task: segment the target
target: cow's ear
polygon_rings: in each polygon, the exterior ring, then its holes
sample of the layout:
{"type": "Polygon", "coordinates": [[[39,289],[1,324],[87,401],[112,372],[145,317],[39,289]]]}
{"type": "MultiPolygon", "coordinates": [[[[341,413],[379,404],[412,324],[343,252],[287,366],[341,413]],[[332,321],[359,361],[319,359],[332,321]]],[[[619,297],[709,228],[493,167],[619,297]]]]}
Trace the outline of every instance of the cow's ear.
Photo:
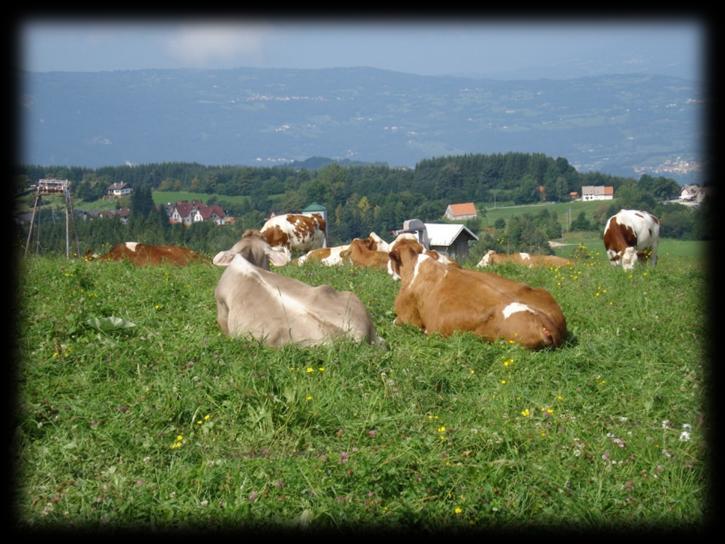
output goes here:
{"type": "Polygon", "coordinates": [[[236,254],[236,253],[228,250],[226,251],[222,251],[217,254],[213,259],[213,263],[214,265],[226,267],[230,264],[236,254]]]}
{"type": "Polygon", "coordinates": [[[275,266],[284,266],[288,264],[291,260],[291,253],[285,248],[273,248],[268,246],[265,250],[265,252],[270,260],[271,264],[275,266]]]}

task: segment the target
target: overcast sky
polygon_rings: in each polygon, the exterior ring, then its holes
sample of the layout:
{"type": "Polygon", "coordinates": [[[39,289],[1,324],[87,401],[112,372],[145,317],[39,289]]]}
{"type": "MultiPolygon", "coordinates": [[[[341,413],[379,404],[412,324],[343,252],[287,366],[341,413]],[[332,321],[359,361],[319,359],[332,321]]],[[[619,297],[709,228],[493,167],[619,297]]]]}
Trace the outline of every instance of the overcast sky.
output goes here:
{"type": "Polygon", "coordinates": [[[488,21],[474,18],[471,22],[452,20],[436,23],[429,20],[406,22],[402,20],[366,20],[361,24],[348,19],[338,21],[326,20],[204,20],[195,24],[189,20],[149,21],[142,20],[106,21],[29,18],[20,25],[20,63],[22,69],[32,71],[94,71],[160,68],[227,68],[242,67],[321,68],[364,66],[425,75],[468,75],[511,79],[576,77],[606,73],[647,72],[701,80],[705,33],[702,22],[694,18],[608,21],[601,24],[588,21],[488,21]]]}

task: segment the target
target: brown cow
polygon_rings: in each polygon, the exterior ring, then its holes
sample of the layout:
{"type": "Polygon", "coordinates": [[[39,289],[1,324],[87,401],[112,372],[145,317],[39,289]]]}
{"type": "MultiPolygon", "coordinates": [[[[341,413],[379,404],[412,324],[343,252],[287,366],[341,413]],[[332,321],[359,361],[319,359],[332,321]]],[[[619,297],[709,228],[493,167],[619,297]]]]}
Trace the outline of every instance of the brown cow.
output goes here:
{"type": "Polygon", "coordinates": [[[388,252],[377,250],[378,242],[370,236],[365,239],[353,239],[349,245],[349,248],[341,253],[340,257],[358,266],[365,267],[377,268],[381,270],[386,270],[388,262],[388,252]]]}
{"type": "Polygon", "coordinates": [[[207,260],[202,256],[187,248],[171,245],[154,245],[135,242],[127,242],[117,244],[106,254],[98,257],[98,260],[126,260],[136,265],[142,266],[147,265],[154,265],[167,263],[182,266],[186,265],[192,262],[199,262],[207,260]]]}
{"type": "Polygon", "coordinates": [[[456,331],[469,331],[489,341],[504,339],[516,342],[530,349],[560,346],[566,335],[566,325],[564,316],[557,302],[546,290],[532,287],[494,274],[443,265],[422,252],[423,248],[417,241],[401,240],[390,253],[391,272],[401,277],[401,288],[395,300],[396,324],[409,324],[419,327],[427,333],[435,332],[447,336],[456,331]]]}
{"type": "Polygon", "coordinates": [[[268,345],[276,347],[291,343],[308,346],[328,343],[338,338],[346,337],[355,341],[382,344],[366,308],[354,293],[347,291],[338,292],[328,285],[313,287],[295,279],[274,273],[252,263],[241,255],[246,251],[250,255],[263,255],[262,263],[278,254],[260,237],[250,236],[242,239],[236,246],[243,253],[235,253],[231,250],[219,253],[214,260],[215,264],[226,267],[215,289],[217,308],[217,321],[224,334],[235,337],[252,337],[268,345]]]}
{"type": "Polygon", "coordinates": [[[477,267],[483,267],[505,263],[512,263],[526,266],[530,268],[535,267],[553,267],[570,266],[574,264],[571,260],[561,257],[553,255],[534,255],[524,252],[509,254],[500,254],[493,250],[489,250],[482,258],[477,265],[477,267]]]}

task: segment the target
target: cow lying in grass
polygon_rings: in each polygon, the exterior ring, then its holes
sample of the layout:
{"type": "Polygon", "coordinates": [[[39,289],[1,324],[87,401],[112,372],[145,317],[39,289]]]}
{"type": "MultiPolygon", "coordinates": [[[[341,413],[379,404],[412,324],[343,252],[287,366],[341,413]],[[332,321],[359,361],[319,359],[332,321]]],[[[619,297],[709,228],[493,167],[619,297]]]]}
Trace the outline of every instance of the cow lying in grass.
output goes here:
{"type": "Polygon", "coordinates": [[[171,245],[154,245],[135,242],[126,242],[117,244],[106,254],[99,256],[97,260],[125,260],[139,266],[164,264],[165,263],[183,266],[193,262],[201,262],[206,259],[194,251],[187,248],[171,245]]]}
{"type": "Polygon", "coordinates": [[[386,267],[387,260],[388,244],[373,231],[366,239],[355,239],[349,244],[326,248],[319,248],[310,251],[296,260],[296,264],[301,265],[307,262],[318,262],[327,266],[336,266],[350,263],[362,266],[380,266],[379,261],[383,261],[382,268],[386,267]],[[353,244],[357,246],[353,251],[353,244]]]}
{"type": "Polygon", "coordinates": [[[347,291],[339,292],[328,285],[314,287],[297,280],[280,275],[266,269],[267,260],[278,258],[279,253],[274,251],[259,235],[244,236],[231,250],[219,252],[213,260],[214,264],[226,267],[215,290],[218,323],[224,334],[235,337],[251,337],[275,347],[291,343],[306,346],[328,343],[338,338],[346,337],[356,341],[381,343],[367,310],[357,296],[347,291]]]}
{"type": "Polygon", "coordinates": [[[500,254],[493,250],[489,250],[478,263],[476,267],[484,267],[506,263],[512,263],[529,267],[557,267],[573,265],[573,261],[565,258],[553,255],[534,255],[527,253],[500,254]]]}
{"type": "Polygon", "coordinates": [[[531,349],[560,346],[566,335],[566,325],[564,316],[558,304],[546,290],[535,288],[494,274],[443,265],[425,254],[421,245],[414,240],[402,240],[390,251],[390,274],[401,279],[401,288],[395,300],[396,324],[408,324],[421,328],[427,333],[438,333],[447,336],[457,331],[469,331],[489,341],[500,339],[513,341],[531,349]]]}

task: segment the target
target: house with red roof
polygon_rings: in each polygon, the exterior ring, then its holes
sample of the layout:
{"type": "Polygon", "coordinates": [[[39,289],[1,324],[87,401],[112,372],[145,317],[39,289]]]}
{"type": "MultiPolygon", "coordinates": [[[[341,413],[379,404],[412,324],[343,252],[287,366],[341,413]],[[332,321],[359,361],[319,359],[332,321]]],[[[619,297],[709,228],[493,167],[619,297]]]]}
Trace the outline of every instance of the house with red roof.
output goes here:
{"type": "Polygon", "coordinates": [[[472,219],[477,217],[477,211],[474,202],[467,202],[465,203],[457,203],[448,205],[444,214],[444,218],[451,220],[463,220],[472,219]]]}
{"type": "Polygon", "coordinates": [[[182,224],[189,226],[194,223],[206,221],[211,221],[218,225],[222,225],[226,223],[226,216],[221,206],[217,204],[208,205],[197,201],[180,201],[174,203],[167,207],[167,211],[169,218],[169,222],[173,224],[182,224]]]}

